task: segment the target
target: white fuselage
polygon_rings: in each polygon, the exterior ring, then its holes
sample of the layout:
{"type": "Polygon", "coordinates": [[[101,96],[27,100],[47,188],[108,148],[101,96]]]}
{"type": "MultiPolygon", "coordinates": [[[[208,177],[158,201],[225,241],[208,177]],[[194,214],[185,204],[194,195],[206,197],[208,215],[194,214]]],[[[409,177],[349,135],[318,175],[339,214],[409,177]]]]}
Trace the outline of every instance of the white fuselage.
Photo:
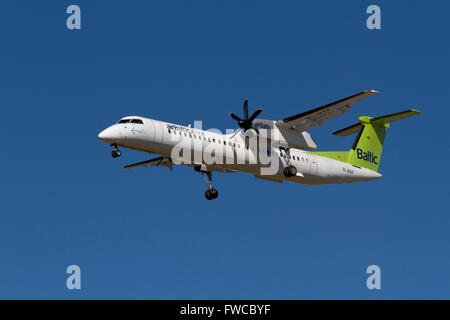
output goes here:
{"type": "Polygon", "coordinates": [[[122,147],[165,156],[173,160],[190,157],[188,161],[184,164],[195,167],[201,167],[201,170],[230,172],[239,171],[245,172],[255,175],[255,177],[279,182],[286,180],[298,183],[315,185],[345,183],[374,180],[380,178],[381,174],[368,169],[354,166],[348,163],[324,157],[299,149],[289,148],[289,156],[275,144],[270,145],[262,151],[262,149],[251,145],[247,148],[244,140],[246,136],[242,133],[232,134],[223,134],[164,122],[137,116],[130,116],[122,119],[138,119],[139,123],[117,123],[109,127],[100,133],[98,137],[109,144],[115,144],[122,147]],[[298,173],[295,177],[286,178],[283,174],[283,168],[289,164],[296,167],[298,173]],[[268,167],[267,159],[271,159],[273,169],[269,175],[262,170],[268,167]],[[180,157],[174,155],[174,151],[185,148],[180,157]],[[196,154],[203,155],[196,158],[196,154]],[[185,150],[189,150],[188,155],[185,150]],[[216,159],[212,163],[211,159],[216,159]]]}

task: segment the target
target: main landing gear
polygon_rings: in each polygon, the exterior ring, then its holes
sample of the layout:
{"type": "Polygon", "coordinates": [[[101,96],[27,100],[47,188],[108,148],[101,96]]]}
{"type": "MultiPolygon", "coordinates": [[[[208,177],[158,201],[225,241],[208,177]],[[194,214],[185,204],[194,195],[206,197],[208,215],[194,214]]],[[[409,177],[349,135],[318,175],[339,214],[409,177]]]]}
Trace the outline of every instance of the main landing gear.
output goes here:
{"type": "Polygon", "coordinates": [[[289,165],[289,166],[284,168],[283,173],[287,178],[291,177],[296,176],[297,172],[297,170],[295,166],[289,165]]]}
{"type": "Polygon", "coordinates": [[[212,173],[208,171],[200,171],[208,187],[208,190],[205,191],[205,196],[207,200],[209,200],[216,199],[218,196],[218,192],[212,185],[212,173]],[[208,177],[205,177],[205,173],[206,175],[208,177]]]}
{"type": "Polygon", "coordinates": [[[287,165],[283,170],[283,173],[285,177],[289,178],[297,175],[297,168],[290,163],[290,152],[289,148],[280,147],[280,151],[284,157],[287,165]]]}
{"type": "Polygon", "coordinates": [[[115,158],[119,157],[121,156],[121,152],[118,148],[116,144],[112,144],[111,146],[113,147],[112,153],[112,157],[115,158]]]}

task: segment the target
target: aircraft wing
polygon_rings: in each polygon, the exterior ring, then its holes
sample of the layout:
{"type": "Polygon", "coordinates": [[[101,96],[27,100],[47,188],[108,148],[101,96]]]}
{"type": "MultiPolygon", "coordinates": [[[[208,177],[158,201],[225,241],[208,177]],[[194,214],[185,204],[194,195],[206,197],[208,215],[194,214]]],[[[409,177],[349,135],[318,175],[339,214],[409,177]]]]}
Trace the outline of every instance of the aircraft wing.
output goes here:
{"type": "Polygon", "coordinates": [[[340,114],[344,114],[345,111],[351,109],[350,105],[360,101],[377,93],[379,91],[371,90],[367,90],[351,96],[305,112],[289,117],[277,121],[276,124],[279,127],[294,129],[302,132],[310,129],[316,126],[322,126],[322,123],[340,114]]]}
{"type": "MultiPolygon", "coordinates": [[[[173,163],[172,159],[167,157],[161,156],[159,157],[144,161],[133,164],[127,165],[122,168],[127,169],[132,169],[140,167],[167,167],[170,169],[177,163],[173,163]]],[[[235,172],[235,170],[223,168],[219,166],[207,166],[204,170],[211,171],[216,171],[220,172],[227,173],[235,172]]],[[[196,168],[196,167],[200,168],[201,164],[190,162],[186,162],[182,165],[190,166],[196,168]]]]}
{"type": "Polygon", "coordinates": [[[159,157],[148,160],[133,164],[124,166],[123,168],[126,169],[131,169],[141,167],[161,166],[171,167],[172,163],[170,159],[166,157],[159,157]]]}

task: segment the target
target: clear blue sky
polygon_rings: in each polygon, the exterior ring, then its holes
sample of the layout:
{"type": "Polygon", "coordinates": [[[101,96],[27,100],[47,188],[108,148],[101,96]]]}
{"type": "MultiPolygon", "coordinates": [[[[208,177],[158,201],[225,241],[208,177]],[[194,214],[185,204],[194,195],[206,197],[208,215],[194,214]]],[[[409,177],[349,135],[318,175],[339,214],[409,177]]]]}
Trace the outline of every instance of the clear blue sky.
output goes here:
{"type": "Polygon", "coordinates": [[[0,103],[1,107],[0,298],[107,298],[191,299],[251,298],[260,299],[335,298],[450,298],[450,220],[448,187],[450,150],[448,141],[450,48],[449,35],[450,3],[446,1],[275,1],[6,1],[0,3],[0,103]],[[181,124],[202,120],[206,128],[232,129],[235,125],[228,112],[242,113],[242,99],[249,96],[250,108],[264,107],[263,118],[280,119],[368,89],[380,90],[379,94],[355,105],[346,117],[338,117],[310,131],[321,150],[347,150],[354,137],[333,137],[331,132],[354,123],[359,115],[377,116],[416,107],[425,113],[420,116],[394,123],[388,133],[380,167],[383,179],[369,183],[315,187],[287,183],[279,184],[258,180],[247,174],[215,174],[214,182],[221,196],[212,202],[204,199],[205,184],[200,175],[187,167],[176,167],[171,175],[166,168],[144,168],[125,172],[120,166],[147,159],[153,156],[124,149],[121,159],[111,159],[109,146],[97,139],[97,133],[123,116],[133,114],[181,124]],[[82,290],[77,292],[66,290],[66,266],[77,263],[82,269],[82,290]],[[82,31],[66,30],[66,7],[77,3],[82,9],[82,31]],[[382,272],[382,289],[376,293],[365,287],[367,265],[378,264],[382,272]],[[378,3],[382,12],[382,30],[372,32],[366,28],[366,7],[378,3]]]}

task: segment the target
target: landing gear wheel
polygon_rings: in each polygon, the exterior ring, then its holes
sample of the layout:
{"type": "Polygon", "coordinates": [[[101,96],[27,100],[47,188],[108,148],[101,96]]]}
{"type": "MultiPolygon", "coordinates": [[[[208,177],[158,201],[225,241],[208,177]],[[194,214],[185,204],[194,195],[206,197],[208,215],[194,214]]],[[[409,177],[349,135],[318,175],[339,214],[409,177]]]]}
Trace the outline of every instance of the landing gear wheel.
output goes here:
{"type": "Polygon", "coordinates": [[[287,178],[291,177],[296,176],[297,172],[297,170],[295,166],[289,165],[291,166],[286,167],[283,169],[283,173],[287,178]]]}
{"type": "Polygon", "coordinates": [[[116,144],[111,144],[112,149],[113,147],[112,153],[111,153],[113,158],[116,158],[121,156],[121,152],[118,148],[116,144]]]}
{"type": "Polygon", "coordinates": [[[115,148],[115,149],[112,150],[112,157],[115,158],[120,157],[121,155],[121,151],[115,148]]]}
{"type": "Polygon", "coordinates": [[[202,175],[208,187],[208,190],[205,191],[205,198],[208,200],[216,199],[218,197],[218,193],[217,189],[213,188],[212,183],[212,173],[208,171],[204,171],[197,169],[195,170],[201,172],[202,175]],[[206,177],[205,175],[206,173],[206,177]]]}
{"type": "Polygon", "coordinates": [[[291,165],[291,166],[288,167],[289,169],[290,176],[296,176],[297,172],[297,171],[296,167],[291,165]]]}
{"type": "Polygon", "coordinates": [[[216,199],[218,196],[218,191],[216,189],[212,188],[213,189],[209,189],[205,192],[205,196],[207,200],[209,200],[216,199]]]}

